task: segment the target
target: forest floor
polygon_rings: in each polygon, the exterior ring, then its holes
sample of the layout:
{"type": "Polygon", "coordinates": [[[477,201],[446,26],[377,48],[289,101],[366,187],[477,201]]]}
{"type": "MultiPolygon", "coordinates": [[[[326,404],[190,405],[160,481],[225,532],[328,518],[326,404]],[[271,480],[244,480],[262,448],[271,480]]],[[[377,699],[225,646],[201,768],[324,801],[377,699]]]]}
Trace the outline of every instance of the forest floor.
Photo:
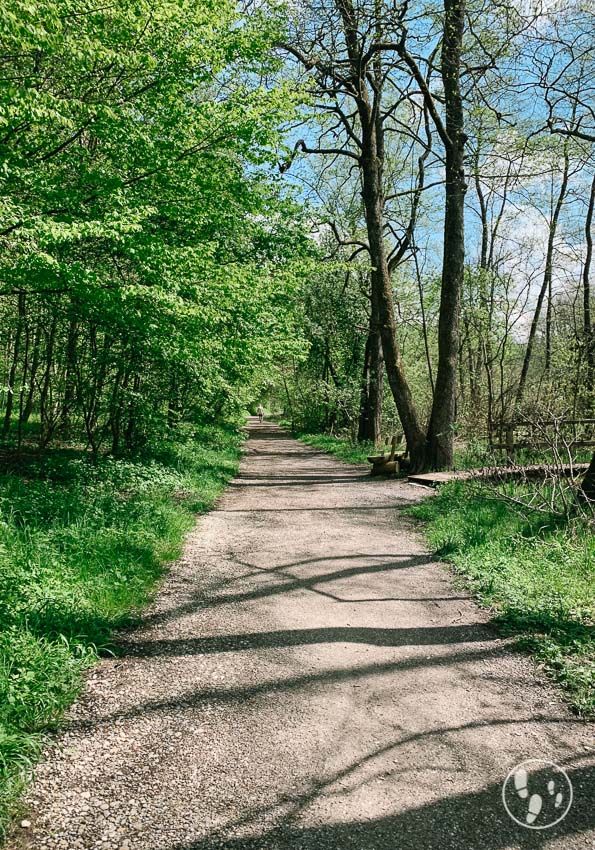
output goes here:
{"type": "MultiPolygon", "coordinates": [[[[292,439],[278,427],[252,423],[241,470],[212,513],[200,519],[139,628],[120,634],[118,657],[105,660],[90,673],[84,695],[70,710],[65,728],[53,740],[26,799],[25,828],[17,825],[7,847],[72,850],[186,850],[287,848],[293,850],[524,850],[529,847],[568,850],[595,847],[593,726],[571,715],[552,684],[488,624],[488,614],[455,587],[447,568],[433,561],[403,509],[426,495],[403,481],[371,479],[367,471],[321,454],[292,439]],[[511,770],[526,759],[547,760],[565,769],[575,791],[570,812],[551,829],[531,829],[515,823],[503,808],[502,785],[511,770]]],[[[538,794],[543,805],[532,826],[544,827],[566,811],[569,794],[563,775],[544,764],[530,779],[530,793],[507,784],[504,797],[513,814],[524,824],[538,794]]]]}

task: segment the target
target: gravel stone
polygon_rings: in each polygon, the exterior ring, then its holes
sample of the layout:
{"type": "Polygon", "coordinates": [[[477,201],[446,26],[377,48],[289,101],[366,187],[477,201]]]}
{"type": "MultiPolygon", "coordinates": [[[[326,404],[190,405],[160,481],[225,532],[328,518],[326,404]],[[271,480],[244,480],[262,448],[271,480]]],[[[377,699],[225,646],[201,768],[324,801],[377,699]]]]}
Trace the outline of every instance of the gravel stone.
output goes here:
{"type": "Polygon", "coordinates": [[[199,520],[138,629],[120,634],[120,656],[104,660],[88,677],[84,693],[69,713],[66,726],[49,744],[24,803],[32,815],[8,839],[7,850],[300,850],[583,850],[595,847],[593,726],[573,717],[529,659],[517,653],[489,627],[487,614],[454,584],[446,566],[433,562],[413,525],[398,509],[427,495],[419,488],[394,480],[372,479],[366,469],[350,466],[292,440],[279,428],[252,422],[241,469],[213,512],[199,520]],[[528,758],[548,759],[564,767],[574,783],[575,799],[568,816],[552,829],[534,831],[515,824],[502,807],[501,786],[511,768],[528,758]]]}

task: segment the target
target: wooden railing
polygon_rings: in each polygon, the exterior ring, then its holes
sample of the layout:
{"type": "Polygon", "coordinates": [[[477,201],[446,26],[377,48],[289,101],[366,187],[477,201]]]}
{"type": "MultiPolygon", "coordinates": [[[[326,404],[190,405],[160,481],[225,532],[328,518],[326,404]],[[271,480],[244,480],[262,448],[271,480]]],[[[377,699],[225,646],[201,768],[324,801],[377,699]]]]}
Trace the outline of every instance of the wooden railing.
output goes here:
{"type": "Polygon", "coordinates": [[[583,448],[595,447],[595,419],[568,419],[532,420],[525,419],[512,422],[501,422],[495,423],[488,438],[490,448],[497,450],[506,450],[508,456],[513,457],[516,450],[522,448],[548,449],[557,446],[561,448],[573,450],[583,448]]]}

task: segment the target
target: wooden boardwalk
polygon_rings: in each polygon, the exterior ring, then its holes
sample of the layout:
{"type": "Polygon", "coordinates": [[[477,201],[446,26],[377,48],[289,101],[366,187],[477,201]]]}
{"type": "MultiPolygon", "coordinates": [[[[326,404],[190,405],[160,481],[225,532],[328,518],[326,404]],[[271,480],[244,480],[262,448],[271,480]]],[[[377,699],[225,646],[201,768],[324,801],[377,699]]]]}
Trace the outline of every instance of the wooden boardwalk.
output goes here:
{"type": "Polygon", "coordinates": [[[522,479],[527,478],[534,479],[548,476],[554,473],[563,475],[567,477],[577,477],[583,475],[587,470],[589,463],[582,463],[557,467],[545,465],[533,465],[521,467],[505,467],[478,469],[471,471],[449,471],[413,474],[408,476],[408,483],[429,487],[435,487],[450,481],[476,479],[481,480],[522,479]]]}

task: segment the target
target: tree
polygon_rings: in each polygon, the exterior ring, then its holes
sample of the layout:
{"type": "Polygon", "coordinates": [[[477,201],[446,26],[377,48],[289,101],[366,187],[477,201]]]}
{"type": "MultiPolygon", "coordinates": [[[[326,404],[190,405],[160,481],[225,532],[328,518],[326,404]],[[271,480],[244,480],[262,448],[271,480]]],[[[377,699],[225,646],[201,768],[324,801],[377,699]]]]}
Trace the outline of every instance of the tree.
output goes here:
{"type": "Polygon", "coordinates": [[[278,89],[262,87],[257,76],[273,69],[270,44],[278,32],[279,19],[255,13],[249,21],[224,0],[201,4],[129,0],[99,8],[63,0],[32,5],[12,0],[1,24],[1,61],[6,83],[0,91],[3,201],[1,206],[0,307],[3,319],[2,346],[6,353],[5,432],[17,417],[18,443],[25,420],[39,416],[38,440],[45,448],[56,435],[68,438],[83,432],[94,455],[110,441],[113,451],[131,450],[188,416],[204,416],[241,406],[262,369],[270,365],[293,334],[289,296],[299,277],[299,264],[309,251],[298,208],[273,179],[278,127],[291,111],[291,100],[278,89]]]}
{"type": "Polygon", "coordinates": [[[428,34],[428,54],[418,58],[408,50],[407,3],[395,8],[380,4],[340,0],[308,7],[309,16],[295,28],[293,40],[278,45],[301,65],[314,85],[313,96],[322,100],[320,108],[337,121],[322,132],[316,148],[299,139],[293,150],[346,159],[356,166],[360,174],[371,268],[373,314],[377,317],[388,381],[405,433],[413,468],[443,468],[452,464],[452,453],[459,308],[464,259],[463,203],[466,188],[463,163],[465,141],[460,80],[465,7],[463,0],[446,0],[443,13],[440,74],[444,92],[444,119],[431,84],[436,48],[428,34]],[[427,430],[423,424],[404,371],[394,310],[391,271],[395,258],[412,247],[416,208],[416,202],[424,187],[423,161],[411,209],[410,224],[396,252],[387,248],[386,205],[389,194],[385,178],[386,136],[388,131],[404,132],[397,110],[407,101],[422,123],[429,115],[444,145],[446,170],[444,242],[438,364],[433,405],[427,430]],[[329,132],[341,140],[338,146],[326,146],[324,139],[329,132]],[[415,92],[422,96],[422,108],[416,107],[415,92]]]}
{"type": "MultiPolygon", "coordinates": [[[[560,135],[591,145],[595,142],[595,111],[593,107],[593,95],[595,91],[595,66],[592,60],[592,37],[594,17],[592,6],[579,3],[571,3],[565,14],[558,19],[548,21],[550,26],[544,38],[537,39],[537,48],[534,54],[535,64],[540,70],[538,80],[548,112],[546,124],[551,133],[560,135]]],[[[593,195],[595,188],[594,178],[589,199],[585,226],[587,250],[583,271],[583,324],[588,363],[588,374],[591,381],[593,376],[592,363],[593,352],[590,310],[590,286],[589,279],[592,254],[592,239],[593,195]]],[[[595,501],[595,452],[583,481],[582,493],[588,500],[595,501]]]]}

